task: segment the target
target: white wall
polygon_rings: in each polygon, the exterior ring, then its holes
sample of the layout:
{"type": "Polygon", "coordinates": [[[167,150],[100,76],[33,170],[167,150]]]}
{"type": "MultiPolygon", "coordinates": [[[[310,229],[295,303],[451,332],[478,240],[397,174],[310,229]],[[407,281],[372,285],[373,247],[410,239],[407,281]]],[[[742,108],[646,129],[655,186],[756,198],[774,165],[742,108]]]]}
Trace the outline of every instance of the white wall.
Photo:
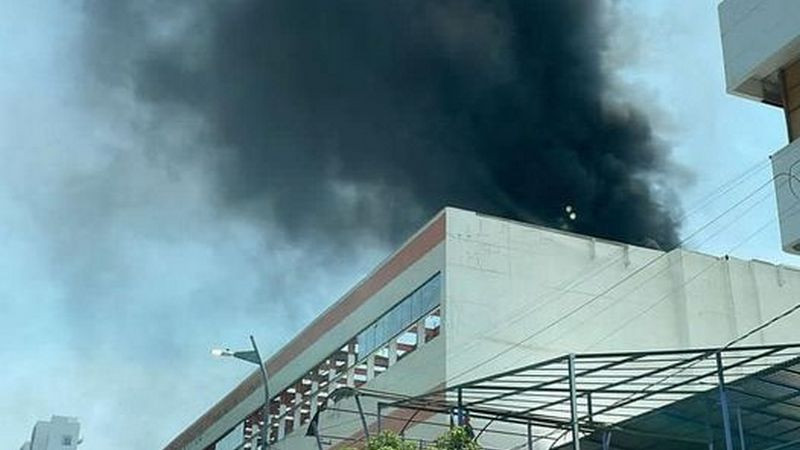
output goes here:
{"type": "Polygon", "coordinates": [[[800,141],[796,139],[771,157],[774,177],[782,247],[784,251],[800,255],[800,250],[794,249],[794,246],[800,244],[800,197],[800,141]]]}
{"type": "MultiPolygon", "coordinates": [[[[681,250],[668,253],[602,241],[448,208],[447,222],[444,319],[447,345],[446,374],[448,386],[570,353],[692,348],[722,346],[800,302],[800,271],[763,262],[722,258],[681,250]]],[[[740,345],[797,342],[800,312],[743,341],[740,345]]],[[[483,436],[481,444],[498,448],[511,448],[524,442],[525,427],[505,425],[518,434],[483,436]]],[[[549,448],[550,441],[539,441],[534,448],[549,448]]]]}
{"type": "MultiPolygon", "coordinates": [[[[654,250],[601,241],[450,208],[447,219],[445,320],[447,332],[447,384],[454,384],[571,352],[627,351],[716,346],[723,345],[800,300],[800,272],[765,263],[715,257],[682,250],[665,253],[654,250]]],[[[799,314],[742,343],[796,342],[798,337],[790,331],[800,326],[799,314]]]]}
{"type": "Polygon", "coordinates": [[[35,425],[30,446],[30,450],[76,450],[79,440],[80,426],[76,419],[59,416],[53,416],[50,421],[40,421],[35,425]],[[68,437],[71,443],[68,445],[63,445],[63,438],[68,437]]]}
{"type": "Polygon", "coordinates": [[[766,78],[782,66],[800,57],[800,3],[796,0],[725,0],[719,5],[720,24],[725,66],[726,83],[729,92],[763,100],[759,80],[766,78]]]}

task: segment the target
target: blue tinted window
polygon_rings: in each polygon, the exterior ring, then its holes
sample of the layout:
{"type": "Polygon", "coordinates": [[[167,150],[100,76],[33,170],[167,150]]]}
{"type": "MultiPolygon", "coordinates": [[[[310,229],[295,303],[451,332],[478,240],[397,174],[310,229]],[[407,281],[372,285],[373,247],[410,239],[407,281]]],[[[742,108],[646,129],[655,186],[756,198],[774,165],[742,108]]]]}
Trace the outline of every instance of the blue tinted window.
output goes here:
{"type": "Polygon", "coordinates": [[[406,297],[361,333],[357,337],[359,357],[365,357],[384,344],[439,305],[441,301],[441,277],[438,273],[406,297]]]}

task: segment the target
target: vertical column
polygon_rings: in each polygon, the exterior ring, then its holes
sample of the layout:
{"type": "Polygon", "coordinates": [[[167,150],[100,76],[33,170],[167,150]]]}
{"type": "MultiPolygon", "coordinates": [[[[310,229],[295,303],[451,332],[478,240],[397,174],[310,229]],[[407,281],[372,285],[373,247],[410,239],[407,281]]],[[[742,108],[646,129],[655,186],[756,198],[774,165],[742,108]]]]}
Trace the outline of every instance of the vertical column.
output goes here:
{"type": "Polygon", "coordinates": [[[707,398],[705,404],[706,411],[705,412],[705,425],[707,448],[709,450],[714,450],[714,431],[711,426],[711,407],[707,398]]]}
{"type": "Polygon", "coordinates": [[[356,360],[355,347],[353,342],[350,342],[347,346],[347,386],[351,387],[355,387],[355,366],[356,360]]]}
{"type": "Polygon", "coordinates": [[[375,353],[374,353],[367,358],[366,366],[367,364],[366,371],[366,381],[368,382],[374,378],[375,374],[375,353]]]}
{"type": "Polygon", "coordinates": [[[388,367],[390,367],[397,362],[397,351],[398,347],[397,342],[397,337],[391,339],[388,345],[388,367]]]}
{"type": "Polygon", "coordinates": [[[316,413],[318,409],[319,395],[319,383],[318,378],[319,374],[317,373],[311,385],[310,398],[310,411],[309,415],[312,419],[316,413]]]}
{"type": "Polygon", "coordinates": [[[462,389],[458,387],[457,394],[457,402],[458,406],[457,415],[457,424],[459,427],[464,426],[464,413],[463,402],[462,389]]]}
{"type": "Polygon", "coordinates": [[[720,403],[723,419],[723,425],[725,436],[725,440],[726,450],[733,450],[732,435],[731,430],[730,417],[727,400],[724,377],[724,368],[722,360],[722,356],[721,351],[716,353],[716,361],[719,384],[720,403]]]}
{"type": "Polygon", "coordinates": [[[336,388],[335,384],[336,370],[336,361],[334,357],[330,357],[329,362],[327,376],[327,405],[332,407],[333,403],[331,399],[331,395],[336,388]]]}
{"type": "Polygon", "coordinates": [[[367,441],[370,439],[370,435],[369,430],[360,397],[358,393],[355,394],[355,400],[357,407],[358,412],[361,420],[364,436],[366,437],[367,441]]]}
{"type": "Polygon", "coordinates": [[[527,424],[527,450],[533,450],[533,436],[532,425],[529,421],[527,424]]]}
{"type": "Polygon", "coordinates": [[[741,412],[740,406],[737,410],[737,420],[738,428],[740,443],[740,450],[746,450],[746,442],[744,432],[742,417],[741,412]]]}
{"type": "Polygon", "coordinates": [[[417,348],[421,348],[425,344],[426,334],[425,321],[423,317],[417,324],[416,328],[417,340],[417,348]]]}
{"type": "Polygon", "coordinates": [[[256,421],[252,425],[252,433],[248,441],[251,443],[251,450],[258,450],[258,444],[261,440],[261,427],[256,421]]]}
{"type": "MultiPolygon", "coordinates": [[[[753,261],[749,261],[748,266],[750,277],[752,284],[752,292],[749,298],[751,302],[755,303],[756,308],[755,313],[755,324],[760,324],[764,323],[763,314],[763,306],[759,285],[758,278],[755,267],[756,263],[753,261]]],[[[757,333],[761,344],[766,343],[764,335],[764,331],[763,329],[757,333]]]]}
{"type": "Polygon", "coordinates": [[[592,396],[590,391],[588,394],[587,392],[587,402],[588,418],[590,423],[594,422],[593,413],[593,409],[592,396]]]}
{"type": "Polygon", "coordinates": [[[293,430],[297,430],[301,426],[302,412],[303,400],[303,396],[301,392],[302,384],[298,384],[294,395],[293,410],[293,430]]]}
{"type": "Polygon", "coordinates": [[[286,430],[287,420],[287,408],[285,402],[281,401],[279,408],[278,434],[277,439],[280,440],[284,438],[286,430]]]}
{"type": "Polygon", "coordinates": [[[573,442],[573,450],[580,450],[580,433],[578,419],[577,397],[575,361],[575,354],[570,354],[568,358],[568,373],[569,379],[570,401],[571,423],[571,430],[573,442]]]}
{"type": "Polygon", "coordinates": [[[602,439],[602,450],[610,450],[611,435],[611,431],[607,430],[603,432],[602,439]]]}
{"type": "Polygon", "coordinates": [[[724,291],[728,301],[728,307],[730,308],[728,320],[729,335],[731,340],[739,336],[738,312],[734,290],[734,279],[731,273],[730,257],[726,254],[721,262],[724,279],[725,287],[724,291]]]}

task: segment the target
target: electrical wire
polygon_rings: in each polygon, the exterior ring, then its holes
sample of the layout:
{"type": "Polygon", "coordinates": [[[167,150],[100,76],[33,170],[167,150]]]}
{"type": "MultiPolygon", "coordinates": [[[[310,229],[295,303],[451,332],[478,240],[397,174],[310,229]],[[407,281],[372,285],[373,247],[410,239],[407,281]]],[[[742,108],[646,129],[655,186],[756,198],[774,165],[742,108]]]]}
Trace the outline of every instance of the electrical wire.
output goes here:
{"type": "MultiPolygon", "coordinates": [[[[630,291],[615,300],[609,307],[613,306],[637,292],[644,286],[648,285],[655,279],[666,273],[672,268],[670,263],[654,274],[642,280],[630,291]]],[[[661,297],[653,306],[654,307],[665,299],[669,298],[672,293],[680,289],[684,289],[690,283],[719,263],[722,259],[717,258],[704,269],[694,275],[691,279],[676,286],[661,297]]],[[[725,229],[734,223],[763,201],[770,197],[767,195],[761,198],[748,207],[733,220],[721,228],[725,229]]],[[[731,253],[756,235],[777,219],[773,218],[766,224],[731,248],[727,253],[731,253]]],[[[565,331],[551,341],[558,340],[561,336],[573,332],[576,326],[565,331]]],[[[712,235],[697,244],[702,245],[718,235],[712,235]]],[[[631,322],[626,320],[625,325],[631,322]]],[[[643,312],[649,312],[649,308],[643,312]]],[[[618,330],[624,327],[623,325],[618,330]]]]}
{"type": "MultiPolygon", "coordinates": [[[[717,258],[703,269],[699,271],[686,282],[674,288],[644,310],[632,317],[621,325],[605,335],[598,341],[593,344],[593,347],[605,341],[612,336],[625,328],[631,323],[646,314],[669,298],[673,292],[683,289],[695,280],[722,262],[727,260],[727,258],[717,258]]],[[[732,253],[743,245],[762,232],[775,222],[777,218],[771,218],[746,237],[729,249],[727,253],[732,253]]],[[[800,204],[796,204],[792,207],[796,210],[790,215],[793,216],[800,214],[800,204]]]]}
{"type": "MultiPolygon", "coordinates": [[[[556,287],[550,295],[546,294],[537,298],[534,302],[528,302],[508,315],[512,318],[508,321],[509,326],[515,324],[558,301],[571,292],[574,287],[590,280],[622,260],[625,256],[624,248],[620,248],[618,255],[602,265],[591,269],[588,273],[584,273],[556,287]],[[530,303],[536,305],[531,308],[530,303]]],[[[699,202],[691,209],[695,210],[706,205],[717,196],[725,194],[751,176],[768,166],[770,159],[763,159],[740,174],[727,181],[710,193],[701,198],[699,202]]],[[[479,344],[477,343],[465,348],[466,352],[479,344]]],[[[683,241],[686,241],[703,230],[699,230],[683,241]]],[[[691,212],[683,216],[680,220],[684,219],[692,214],[691,212]]],[[[759,190],[766,186],[769,182],[759,187],[759,190]]]]}
{"type": "MultiPolygon", "coordinates": [[[[518,348],[535,337],[549,330],[606,295],[634,276],[640,273],[665,257],[670,253],[668,251],[660,254],[643,265],[615,282],[585,302],[579,305],[545,326],[510,346],[502,350],[497,352],[488,358],[448,378],[448,382],[463,376],[486,364],[496,360],[509,352],[518,348]]],[[[749,200],[759,192],[772,183],[778,174],[769,180],[763,183],[744,197],[726,209],[721,213],[701,226],[684,239],[679,244],[679,246],[683,243],[691,239],[749,200]]]]}
{"type": "MultiPolygon", "coordinates": [[[[696,360],[686,366],[681,368],[674,373],[666,376],[661,379],[654,382],[641,391],[644,392],[656,385],[673,377],[680,374],[689,369],[695,366],[709,357],[728,349],[740,342],[741,342],[773,325],[783,319],[791,315],[800,310],[800,301],[793,306],[774,316],[767,321],[755,327],[736,338],[732,339],[719,349],[707,353],[703,358],[696,360]]],[[[617,404],[629,400],[634,394],[614,403],[617,404]]],[[[793,213],[796,214],[800,211],[793,213]]]]}

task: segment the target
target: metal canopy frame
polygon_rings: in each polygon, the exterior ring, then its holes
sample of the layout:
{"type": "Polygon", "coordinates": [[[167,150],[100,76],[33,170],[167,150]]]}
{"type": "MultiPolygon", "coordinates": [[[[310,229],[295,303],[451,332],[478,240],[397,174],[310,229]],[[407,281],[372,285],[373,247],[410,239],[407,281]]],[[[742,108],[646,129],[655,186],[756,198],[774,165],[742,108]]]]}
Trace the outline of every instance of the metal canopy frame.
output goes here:
{"type": "Polygon", "coordinates": [[[477,441],[489,427],[510,424],[527,428],[528,441],[517,448],[533,448],[532,441],[549,439],[551,448],[645,449],[712,448],[731,450],[800,448],[800,344],[730,347],[670,351],[570,354],[388,404],[388,406],[449,415],[452,422],[473,427],[477,441]]]}

